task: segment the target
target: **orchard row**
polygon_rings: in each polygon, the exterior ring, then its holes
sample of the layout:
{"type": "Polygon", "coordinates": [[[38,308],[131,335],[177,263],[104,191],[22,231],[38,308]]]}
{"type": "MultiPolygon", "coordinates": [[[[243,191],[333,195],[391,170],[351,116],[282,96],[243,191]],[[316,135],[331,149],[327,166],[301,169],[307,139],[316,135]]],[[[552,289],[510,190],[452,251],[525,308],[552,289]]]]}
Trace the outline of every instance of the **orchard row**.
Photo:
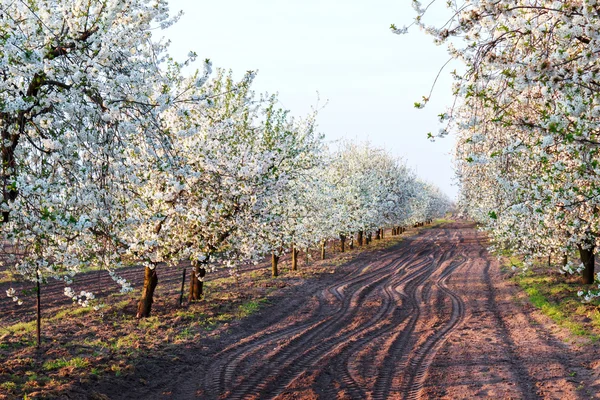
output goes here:
{"type": "MultiPolygon", "coordinates": [[[[441,43],[447,43],[451,56],[464,62],[467,66],[462,74],[455,73],[456,106],[440,118],[449,122],[448,131],[457,132],[456,161],[462,196],[459,204],[470,216],[483,223],[501,248],[509,248],[524,255],[529,262],[536,257],[548,258],[551,263],[560,264],[563,272],[582,273],[584,284],[594,283],[594,257],[600,242],[600,5],[594,0],[573,1],[569,0],[469,0],[460,4],[448,3],[453,16],[444,27],[425,26],[420,18],[425,12],[417,2],[413,3],[419,15],[418,22],[441,43]]],[[[588,300],[599,293],[580,293],[588,300]]]]}
{"type": "MultiPolygon", "coordinates": [[[[52,278],[65,281],[65,294],[85,306],[94,296],[88,292],[75,293],[69,286],[82,270],[106,269],[125,292],[132,289],[129,283],[117,275],[119,266],[144,264],[146,277],[138,311],[140,317],[149,315],[159,265],[175,266],[190,260],[194,266],[191,292],[192,301],[200,295],[199,283],[206,270],[258,260],[267,256],[278,257],[288,249],[319,245],[328,239],[370,234],[383,228],[407,226],[443,215],[450,202],[433,186],[418,180],[410,169],[385,151],[361,144],[341,143],[330,149],[315,129],[316,112],[297,120],[278,107],[277,96],[256,96],[252,90],[253,71],[236,80],[225,71],[212,72],[209,60],[204,61],[204,70],[187,73],[197,57],[194,53],[180,63],[168,55],[168,44],[150,33],[174,23],[165,0],[91,0],[85,1],[37,0],[1,3],[0,27],[0,127],[3,263],[18,277],[40,284],[52,278]]],[[[9,289],[8,295],[19,302],[19,294],[9,289]]]]}

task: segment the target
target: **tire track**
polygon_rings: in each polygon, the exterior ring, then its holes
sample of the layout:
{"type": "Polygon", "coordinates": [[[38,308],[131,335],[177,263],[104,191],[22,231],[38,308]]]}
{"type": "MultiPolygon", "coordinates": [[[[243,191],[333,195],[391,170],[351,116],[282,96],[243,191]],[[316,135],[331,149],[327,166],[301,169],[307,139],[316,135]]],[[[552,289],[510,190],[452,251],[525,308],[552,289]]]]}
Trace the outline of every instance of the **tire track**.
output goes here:
{"type": "Polygon", "coordinates": [[[451,273],[466,262],[462,261],[449,266],[442,274],[435,285],[445,294],[449,296],[452,302],[452,312],[449,320],[444,327],[428,338],[426,342],[417,350],[415,355],[411,360],[410,366],[407,370],[406,383],[403,393],[405,399],[419,399],[421,391],[423,387],[427,372],[435,356],[448,337],[450,333],[456,329],[465,318],[465,305],[463,300],[456,294],[447,287],[447,281],[451,273]]]}
{"type": "MultiPolygon", "coordinates": [[[[341,335],[336,335],[355,315],[359,309],[359,303],[379,287],[380,283],[389,277],[389,272],[376,278],[375,277],[382,274],[381,270],[392,264],[397,265],[400,261],[392,259],[391,263],[387,260],[377,262],[374,269],[372,263],[361,270],[363,271],[368,268],[369,272],[336,284],[334,290],[344,286],[342,306],[334,314],[324,321],[307,328],[300,334],[291,338],[284,348],[268,355],[268,359],[264,362],[270,366],[277,366],[277,370],[286,371],[276,377],[278,385],[282,387],[281,381],[290,381],[305,369],[314,364],[312,360],[321,358],[338,345],[346,341],[348,337],[381,321],[384,315],[383,313],[377,314],[364,326],[341,335]],[[329,338],[314,346],[309,345],[318,335],[329,338]],[[300,370],[296,375],[292,372],[300,370]],[[300,350],[304,347],[304,351],[300,350]]],[[[228,398],[242,398],[254,395],[263,395],[276,392],[275,388],[267,383],[266,373],[253,374],[239,384],[241,390],[228,393],[228,398]]],[[[226,379],[220,383],[221,389],[231,383],[231,379],[226,379]]],[[[262,349],[257,348],[249,351],[253,353],[258,352],[262,349]]],[[[274,375],[270,374],[269,382],[274,381],[274,375]]],[[[288,336],[291,333],[287,330],[281,333],[288,336]]],[[[242,354],[237,357],[247,358],[248,354],[242,354]]],[[[302,327],[298,327],[294,333],[302,329],[302,327]]],[[[271,339],[265,342],[271,343],[271,339]]]]}
{"type": "MultiPolygon", "coordinates": [[[[421,319],[423,312],[422,302],[421,302],[425,279],[421,279],[405,289],[408,308],[404,310],[405,315],[410,319],[405,328],[397,333],[384,351],[386,352],[383,363],[379,368],[379,373],[373,387],[370,398],[375,399],[384,399],[388,398],[392,389],[392,382],[398,370],[406,370],[410,367],[410,363],[412,359],[412,352],[420,337],[415,334],[415,330],[421,319]]],[[[436,266],[446,261],[445,253],[441,251],[440,258],[437,262],[433,253],[429,273],[426,278],[431,277],[435,271],[436,266]]]]}
{"type": "Polygon", "coordinates": [[[280,303],[262,311],[283,317],[280,321],[269,317],[273,323],[250,334],[209,355],[210,362],[199,366],[185,378],[201,376],[200,381],[183,384],[171,394],[179,398],[193,397],[193,393],[200,393],[206,398],[232,399],[295,398],[306,396],[323,398],[384,399],[396,394],[405,398],[419,398],[428,370],[440,348],[465,317],[465,302],[447,285],[454,271],[464,266],[469,256],[460,230],[430,229],[383,252],[375,258],[360,257],[344,268],[347,272],[338,275],[338,281],[322,285],[306,302],[280,303]]]}

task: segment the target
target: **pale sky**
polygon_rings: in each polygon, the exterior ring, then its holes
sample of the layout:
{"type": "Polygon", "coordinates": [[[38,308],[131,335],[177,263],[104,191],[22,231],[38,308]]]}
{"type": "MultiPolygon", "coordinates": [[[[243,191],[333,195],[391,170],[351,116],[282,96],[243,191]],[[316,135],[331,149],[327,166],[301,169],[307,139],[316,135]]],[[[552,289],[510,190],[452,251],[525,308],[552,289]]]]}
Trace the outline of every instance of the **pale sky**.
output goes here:
{"type": "Polygon", "coordinates": [[[428,132],[437,133],[441,127],[436,117],[452,104],[450,71],[459,66],[452,64],[445,69],[437,83],[430,103],[422,110],[415,109],[412,104],[428,94],[439,70],[449,58],[444,48],[434,45],[432,39],[417,29],[399,37],[388,30],[391,23],[401,26],[411,23],[415,15],[408,0],[300,0],[237,0],[197,1],[170,0],[172,13],[183,9],[184,17],[164,34],[172,41],[171,52],[178,59],[184,58],[190,50],[196,51],[199,60],[210,58],[214,66],[232,70],[238,77],[248,70],[259,70],[254,86],[256,92],[278,93],[282,106],[298,117],[306,114],[317,102],[319,92],[322,106],[326,99],[329,103],[320,113],[318,119],[319,131],[323,133],[328,141],[344,138],[370,142],[404,158],[420,177],[435,184],[453,198],[457,194],[450,155],[454,140],[451,136],[432,143],[426,137],[428,132]]]}

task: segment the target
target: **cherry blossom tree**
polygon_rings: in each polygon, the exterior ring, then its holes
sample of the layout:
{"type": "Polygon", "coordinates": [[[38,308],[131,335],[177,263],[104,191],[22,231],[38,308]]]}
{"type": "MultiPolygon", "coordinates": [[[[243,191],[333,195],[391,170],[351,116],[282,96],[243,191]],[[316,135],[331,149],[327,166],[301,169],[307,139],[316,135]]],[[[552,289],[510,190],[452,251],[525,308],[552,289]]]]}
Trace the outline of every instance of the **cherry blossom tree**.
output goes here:
{"type": "MultiPolygon", "coordinates": [[[[452,16],[444,26],[428,26],[423,22],[426,9],[414,1],[418,15],[415,23],[432,35],[438,43],[446,43],[452,57],[462,60],[466,64],[465,74],[456,75],[457,106],[441,116],[450,122],[450,129],[458,133],[457,157],[462,188],[462,202],[479,220],[484,222],[500,243],[518,249],[529,257],[557,254],[563,258],[572,249],[579,250],[585,284],[594,281],[594,255],[598,242],[598,199],[600,192],[598,184],[598,120],[600,109],[598,73],[599,14],[596,2],[514,0],[501,2],[483,1],[467,1],[463,3],[448,3],[452,16]]],[[[398,34],[405,30],[393,28],[398,34]]]]}
{"type": "MultiPolygon", "coordinates": [[[[120,246],[119,233],[129,224],[126,203],[130,195],[125,184],[133,173],[128,153],[141,147],[160,148],[168,144],[159,122],[161,113],[178,99],[170,90],[172,75],[161,68],[167,61],[166,44],[152,39],[151,30],[169,26],[176,19],[170,18],[166,1],[98,1],[39,1],[3,2],[0,6],[0,56],[0,132],[1,136],[3,239],[13,251],[9,262],[19,274],[38,283],[52,277],[71,282],[73,276],[83,267],[100,266],[111,269],[121,264],[124,246],[120,246]]],[[[86,305],[91,296],[86,292],[76,296],[68,288],[65,292],[86,305]]],[[[126,291],[128,284],[114,274],[115,279],[126,291]]],[[[183,66],[171,63],[173,69],[183,66]]]]}

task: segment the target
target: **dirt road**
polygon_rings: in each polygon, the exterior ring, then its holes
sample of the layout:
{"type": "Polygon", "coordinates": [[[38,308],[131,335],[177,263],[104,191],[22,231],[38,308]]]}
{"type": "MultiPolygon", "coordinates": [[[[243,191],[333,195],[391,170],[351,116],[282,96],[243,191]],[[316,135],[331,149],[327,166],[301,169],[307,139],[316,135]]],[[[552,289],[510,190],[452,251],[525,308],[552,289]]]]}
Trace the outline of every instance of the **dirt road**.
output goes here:
{"type": "Polygon", "coordinates": [[[497,266],[487,253],[483,236],[467,223],[456,223],[440,228],[430,229],[374,256],[361,257],[307,289],[291,293],[232,329],[230,333],[205,346],[205,351],[195,357],[197,363],[186,371],[160,374],[143,395],[149,398],[306,399],[372,399],[463,398],[527,399],[548,398],[565,399],[594,398],[600,391],[600,379],[593,363],[595,355],[583,348],[564,343],[563,333],[528,306],[515,301],[516,289],[498,276],[497,266]]]}

